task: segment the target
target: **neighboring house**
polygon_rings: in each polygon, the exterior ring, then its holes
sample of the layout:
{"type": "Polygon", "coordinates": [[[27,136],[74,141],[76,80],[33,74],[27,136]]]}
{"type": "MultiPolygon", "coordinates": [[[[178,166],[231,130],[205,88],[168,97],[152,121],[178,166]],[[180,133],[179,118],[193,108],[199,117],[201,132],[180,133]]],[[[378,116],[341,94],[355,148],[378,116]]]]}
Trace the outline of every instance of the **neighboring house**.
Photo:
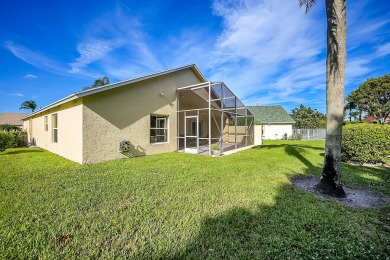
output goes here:
{"type": "MultiPolygon", "coordinates": [[[[380,123],[380,121],[376,118],[373,116],[368,116],[368,117],[362,120],[362,122],[373,123],[380,123]]],[[[390,124],[390,115],[386,118],[385,122],[389,124],[390,124]]]]}
{"type": "Polygon", "coordinates": [[[211,144],[218,143],[223,152],[232,149],[254,145],[253,116],[240,100],[234,95],[224,83],[208,82],[195,65],[189,65],[182,67],[147,75],[78,92],[55,102],[23,118],[25,128],[29,135],[29,139],[38,146],[69,159],[81,163],[93,163],[121,158],[162,153],[176,151],[211,154],[211,144]],[[242,126],[230,127],[234,122],[244,119],[249,123],[242,126]]]}
{"type": "Polygon", "coordinates": [[[23,127],[23,122],[22,118],[28,114],[26,113],[3,113],[1,114],[0,115],[0,125],[4,125],[7,124],[18,127],[18,128],[22,129],[23,127]]]}
{"type": "Polygon", "coordinates": [[[280,106],[248,106],[249,110],[252,112],[255,117],[255,119],[259,120],[262,126],[262,133],[263,139],[282,139],[287,133],[287,137],[290,137],[292,134],[292,125],[296,123],[292,117],[280,106]]]}

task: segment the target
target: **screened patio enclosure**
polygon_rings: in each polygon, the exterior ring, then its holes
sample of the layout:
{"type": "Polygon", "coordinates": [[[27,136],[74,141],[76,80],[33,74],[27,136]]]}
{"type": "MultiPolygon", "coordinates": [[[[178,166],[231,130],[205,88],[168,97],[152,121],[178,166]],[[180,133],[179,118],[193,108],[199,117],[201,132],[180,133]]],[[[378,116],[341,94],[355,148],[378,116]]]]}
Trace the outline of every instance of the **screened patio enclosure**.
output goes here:
{"type": "Polygon", "coordinates": [[[183,151],[188,153],[203,154],[211,155],[213,150],[217,146],[222,153],[231,150],[255,144],[254,143],[254,116],[223,82],[206,82],[200,84],[179,88],[177,91],[177,127],[178,151],[183,151]]]}

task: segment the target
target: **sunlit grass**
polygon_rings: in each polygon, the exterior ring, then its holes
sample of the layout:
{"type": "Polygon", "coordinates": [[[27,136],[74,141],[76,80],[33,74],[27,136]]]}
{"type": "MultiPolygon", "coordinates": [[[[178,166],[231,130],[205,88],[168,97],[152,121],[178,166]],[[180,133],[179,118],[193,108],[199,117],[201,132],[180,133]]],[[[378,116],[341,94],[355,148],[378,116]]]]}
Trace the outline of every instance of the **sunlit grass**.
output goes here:
{"type": "MultiPolygon", "coordinates": [[[[308,194],[293,187],[287,178],[298,175],[320,175],[323,161],[324,143],[320,141],[269,141],[263,146],[220,158],[174,153],[114,161],[92,165],[80,165],[40,149],[10,149],[0,155],[0,258],[150,258],[250,258],[375,258],[384,259],[389,256],[389,206],[371,210],[359,210],[308,194]]],[[[343,180],[348,185],[369,187],[389,195],[390,174],[388,170],[343,165],[343,180]]]]}

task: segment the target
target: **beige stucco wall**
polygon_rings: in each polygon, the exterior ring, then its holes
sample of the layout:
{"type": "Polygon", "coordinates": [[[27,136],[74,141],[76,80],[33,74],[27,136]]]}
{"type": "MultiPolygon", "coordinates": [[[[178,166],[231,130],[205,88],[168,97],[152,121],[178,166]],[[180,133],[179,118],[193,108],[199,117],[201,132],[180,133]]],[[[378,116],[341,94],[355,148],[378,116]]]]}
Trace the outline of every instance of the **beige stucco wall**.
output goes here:
{"type": "Polygon", "coordinates": [[[29,141],[34,140],[37,146],[76,162],[82,163],[82,108],[81,99],[78,99],[36,115],[29,119],[24,121],[23,127],[27,132],[29,136],[29,141]],[[53,143],[52,115],[57,113],[58,121],[58,143],[53,143]],[[44,117],[48,116],[48,131],[45,131],[45,124],[44,117]]]}
{"type": "MultiPolygon", "coordinates": [[[[244,146],[245,142],[245,136],[247,128],[248,127],[243,126],[239,126],[235,127],[235,126],[226,125],[224,128],[224,142],[230,143],[234,143],[235,142],[237,137],[237,143],[243,144],[244,146]],[[235,134],[236,132],[237,136],[235,138],[235,134]]],[[[248,137],[247,144],[248,145],[253,145],[254,143],[254,132],[253,134],[254,128],[252,127],[249,133],[250,136],[252,136],[252,137],[248,137]]]]}
{"type": "Polygon", "coordinates": [[[292,125],[290,124],[273,124],[269,125],[263,125],[263,139],[273,140],[278,139],[282,139],[285,133],[286,135],[287,133],[287,137],[290,137],[292,134],[292,125]]]}
{"type": "Polygon", "coordinates": [[[140,82],[95,94],[83,98],[83,163],[91,163],[135,156],[148,155],[169,152],[177,150],[177,142],[176,111],[177,107],[176,96],[176,88],[199,83],[202,81],[189,69],[145,80],[140,82]],[[165,143],[150,144],[150,114],[167,115],[169,119],[169,141],[165,143]],[[119,142],[123,140],[127,140],[131,142],[131,148],[129,153],[123,154],[119,152],[119,142]],[[162,91],[165,95],[159,95],[162,91]]]}

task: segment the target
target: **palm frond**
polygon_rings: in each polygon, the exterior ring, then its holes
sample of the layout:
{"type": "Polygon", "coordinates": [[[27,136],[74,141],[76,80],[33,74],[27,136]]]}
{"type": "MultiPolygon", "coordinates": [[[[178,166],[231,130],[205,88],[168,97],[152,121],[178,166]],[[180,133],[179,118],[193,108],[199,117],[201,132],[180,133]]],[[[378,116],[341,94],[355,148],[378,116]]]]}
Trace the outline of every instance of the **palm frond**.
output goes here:
{"type": "Polygon", "coordinates": [[[96,79],[93,84],[92,87],[97,87],[106,85],[110,83],[110,81],[108,77],[106,76],[104,76],[104,77],[96,79]]]}
{"type": "Polygon", "coordinates": [[[31,109],[33,113],[37,105],[35,101],[31,100],[27,100],[29,101],[26,101],[22,103],[20,109],[19,107],[19,111],[21,109],[31,109]]]}
{"type": "Polygon", "coordinates": [[[300,7],[305,6],[305,13],[307,14],[312,8],[316,2],[315,0],[299,0],[299,3],[300,7]]]}

